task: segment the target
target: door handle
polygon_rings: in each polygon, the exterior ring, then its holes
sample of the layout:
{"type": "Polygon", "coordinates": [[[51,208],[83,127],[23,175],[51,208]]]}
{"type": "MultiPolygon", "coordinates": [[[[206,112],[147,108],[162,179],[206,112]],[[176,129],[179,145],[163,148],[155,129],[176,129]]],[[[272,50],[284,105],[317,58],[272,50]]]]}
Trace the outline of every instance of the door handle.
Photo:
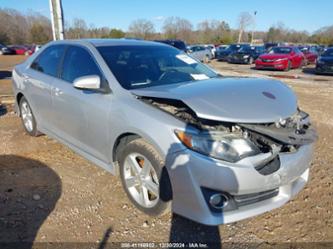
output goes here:
{"type": "Polygon", "coordinates": [[[58,96],[62,94],[64,93],[60,90],[60,89],[55,87],[54,89],[54,93],[57,97],[58,96]]]}
{"type": "Polygon", "coordinates": [[[23,75],[23,81],[25,82],[29,80],[30,79],[29,76],[25,75],[23,75]]]}

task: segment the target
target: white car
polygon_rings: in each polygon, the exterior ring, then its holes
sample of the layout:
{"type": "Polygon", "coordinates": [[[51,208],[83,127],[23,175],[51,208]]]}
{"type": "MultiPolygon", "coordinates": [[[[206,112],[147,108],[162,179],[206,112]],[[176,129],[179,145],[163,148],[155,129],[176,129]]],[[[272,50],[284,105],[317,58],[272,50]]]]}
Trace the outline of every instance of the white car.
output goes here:
{"type": "Polygon", "coordinates": [[[192,46],[188,46],[187,51],[188,54],[199,61],[202,62],[208,63],[214,57],[210,49],[205,47],[204,45],[190,45],[192,46]]]}
{"type": "Polygon", "coordinates": [[[209,49],[210,49],[211,52],[213,56],[214,59],[216,55],[216,49],[214,44],[207,44],[203,46],[209,49]]]}

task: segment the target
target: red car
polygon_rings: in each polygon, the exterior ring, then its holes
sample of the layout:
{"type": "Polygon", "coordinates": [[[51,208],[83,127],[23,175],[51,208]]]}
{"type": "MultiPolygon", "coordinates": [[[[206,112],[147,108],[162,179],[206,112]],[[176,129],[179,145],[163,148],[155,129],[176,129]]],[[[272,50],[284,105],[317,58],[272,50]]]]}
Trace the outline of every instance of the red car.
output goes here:
{"type": "Polygon", "coordinates": [[[269,52],[265,54],[259,56],[257,60],[255,61],[256,67],[256,69],[268,69],[283,70],[287,71],[293,68],[299,68],[303,66],[307,63],[304,55],[297,47],[289,46],[283,46],[279,47],[275,47],[271,48],[269,52]]]}
{"type": "Polygon", "coordinates": [[[303,53],[305,56],[308,63],[309,64],[316,64],[318,57],[318,52],[316,48],[317,47],[311,46],[299,46],[299,48],[303,53]]]}
{"type": "Polygon", "coordinates": [[[34,47],[32,46],[33,47],[21,45],[13,45],[9,47],[14,50],[17,55],[30,55],[34,53],[34,47]]]}

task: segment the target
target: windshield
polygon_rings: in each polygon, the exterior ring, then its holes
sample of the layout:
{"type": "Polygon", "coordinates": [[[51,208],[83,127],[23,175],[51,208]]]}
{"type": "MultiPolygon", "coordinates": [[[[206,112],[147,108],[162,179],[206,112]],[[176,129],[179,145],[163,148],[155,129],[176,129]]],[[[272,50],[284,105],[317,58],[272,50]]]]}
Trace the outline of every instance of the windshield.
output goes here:
{"type": "Polygon", "coordinates": [[[184,51],[186,50],[186,46],[184,42],[179,41],[175,41],[174,43],[173,41],[173,46],[181,50],[185,50],[184,51]]]}
{"type": "Polygon", "coordinates": [[[333,57],[333,49],[329,49],[325,51],[322,55],[323,56],[333,57]]]}
{"type": "Polygon", "coordinates": [[[220,51],[225,50],[229,48],[229,46],[218,46],[217,49],[218,50],[220,51]]]}
{"type": "Polygon", "coordinates": [[[104,46],[102,47],[96,47],[106,62],[112,72],[124,89],[135,89],[139,88],[170,84],[174,84],[189,81],[209,79],[218,76],[215,72],[186,54],[172,47],[156,46],[104,46]]]}
{"type": "Polygon", "coordinates": [[[287,54],[291,53],[292,49],[287,47],[273,47],[270,51],[269,53],[272,54],[287,54]]]}
{"type": "Polygon", "coordinates": [[[243,47],[238,51],[241,52],[250,53],[256,49],[254,48],[249,46],[245,46],[243,47]]]}
{"type": "Polygon", "coordinates": [[[309,52],[310,48],[305,46],[302,46],[298,47],[300,51],[304,52],[305,53],[309,52]]]}

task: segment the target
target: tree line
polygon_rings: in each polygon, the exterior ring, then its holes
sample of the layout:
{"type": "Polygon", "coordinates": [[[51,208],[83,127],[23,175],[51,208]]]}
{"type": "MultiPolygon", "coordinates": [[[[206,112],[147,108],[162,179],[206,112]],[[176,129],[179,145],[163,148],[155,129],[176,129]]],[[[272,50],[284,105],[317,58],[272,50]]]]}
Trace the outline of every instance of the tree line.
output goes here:
{"type": "MultiPolygon", "coordinates": [[[[232,29],[227,22],[220,20],[205,20],[197,24],[196,27],[188,20],[180,17],[169,17],[164,20],[162,27],[161,32],[156,31],[154,23],[146,19],[138,19],[131,22],[127,31],[115,28],[105,27],[96,27],[92,24],[88,25],[83,19],[76,18],[71,23],[65,22],[65,36],[69,39],[92,38],[121,38],[126,37],[146,39],[150,40],[163,39],[180,39],[185,41],[190,44],[195,43],[229,44],[235,42],[251,42],[253,39],[265,42],[281,42],[304,43],[333,44],[333,26],[324,27],[319,29],[312,34],[306,31],[300,31],[289,29],[282,23],[270,27],[268,31],[254,31],[255,23],[253,16],[247,12],[239,14],[238,29],[232,29]]],[[[0,9],[0,43],[7,44],[43,44],[53,39],[50,19],[36,12],[32,11],[26,14],[20,12],[12,9],[0,9]]]]}

